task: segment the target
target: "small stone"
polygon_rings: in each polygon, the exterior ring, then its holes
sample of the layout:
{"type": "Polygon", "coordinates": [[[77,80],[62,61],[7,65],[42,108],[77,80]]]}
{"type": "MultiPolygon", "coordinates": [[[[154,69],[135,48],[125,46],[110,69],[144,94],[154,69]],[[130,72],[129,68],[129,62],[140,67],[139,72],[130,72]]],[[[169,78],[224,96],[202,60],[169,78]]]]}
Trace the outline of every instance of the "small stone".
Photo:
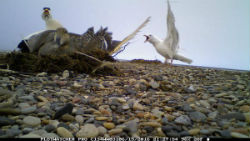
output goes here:
{"type": "Polygon", "coordinates": [[[244,113],[245,119],[246,122],[250,123],[250,113],[244,113]]]}
{"type": "Polygon", "coordinates": [[[38,135],[42,136],[40,135],[47,133],[47,131],[42,129],[38,130],[35,130],[30,133],[32,133],[38,135]]]}
{"type": "Polygon", "coordinates": [[[144,110],[144,106],[139,103],[140,102],[135,102],[133,105],[133,109],[136,110],[144,110]]]}
{"type": "Polygon", "coordinates": [[[29,114],[34,112],[38,109],[37,108],[34,104],[34,106],[26,107],[27,108],[22,108],[21,111],[23,114],[29,114]]]}
{"type": "Polygon", "coordinates": [[[46,125],[44,128],[47,132],[51,132],[55,130],[56,129],[53,125],[49,124],[50,125],[46,125]]]}
{"type": "Polygon", "coordinates": [[[37,99],[42,102],[46,102],[45,103],[49,101],[44,97],[39,95],[38,97],[37,95],[37,99]]]}
{"type": "Polygon", "coordinates": [[[23,119],[24,124],[25,124],[29,126],[37,126],[41,124],[41,120],[39,118],[31,116],[28,116],[23,119]]]}
{"type": "Polygon", "coordinates": [[[186,101],[189,103],[193,103],[197,100],[193,97],[189,97],[186,101]]]}
{"type": "Polygon", "coordinates": [[[200,129],[199,128],[195,128],[193,129],[192,129],[188,131],[190,135],[194,136],[198,134],[200,131],[200,129]]]}
{"type": "Polygon", "coordinates": [[[165,105],[164,110],[168,112],[172,112],[174,109],[175,108],[171,107],[166,106],[165,105]]]}
{"type": "Polygon", "coordinates": [[[191,119],[192,120],[198,122],[204,122],[207,117],[206,116],[206,115],[200,112],[190,112],[189,115],[191,119]]]}
{"type": "Polygon", "coordinates": [[[156,128],[161,126],[161,124],[157,122],[153,121],[149,122],[143,122],[139,124],[142,126],[151,126],[156,128]]]}
{"type": "Polygon", "coordinates": [[[49,124],[53,125],[55,128],[57,127],[59,123],[58,120],[49,120],[49,124]]]}
{"type": "Polygon", "coordinates": [[[248,105],[244,105],[242,106],[241,106],[239,110],[242,112],[250,112],[250,106],[248,105]]]}
{"type": "Polygon", "coordinates": [[[220,117],[223,119],[234,119],[238,120],[245,121],[246,119],[244,115],[244,114],[236,112],[237,113],[229,113],[220,117]]]}
{"type": "Polygon", "coordinates": [[[57,127],[64,127],[66,129],[70,130],[70,129],[69,125],[63,122],[62,122],[60,123],[59,123],[57,127]]]}
{"type": "Polygon", "coordinates": [[[160,84],[153,80],[151,80],[149,84],[153,89],[155,89],[159,88],[160,84]]]}
{"type": "Polygon", "coordinates": [[[200,100],[200,102],[199,100],[200,104],[206,108],[210,108],[210,104],[205,100],[200,100]]]}
{"type": "Polygon", "coordinates": [[[117,129],[113,129],[109,130],[108,134],[111,135],[115,135],[123,132],[123,129],[119,128],[115,128],[117,129]]]}
{"type": "Polygon", "coordinates": [[[235,132],[231,132],[231,136],[235,138],[249,138],[249,136],[239,133],[235,132]]]}
{"type": "Polygon", "coordinates": [[[70,121],[71,122],[75,120],[75,117],[71,115],[67,114],[63,114],[65,115],[62,115],[61,119],[64,121],[70,121]]]}
{"type": "Polygon", "coordinates": [[[189,93],[193,93],[197,91],[196,90],[193,85],[190,85],[187,89],[186,91],[189,93]]]}
{"type": "Polygon", "coordinates": [[[107,133],[107,129],[102,126],[100,126],[97,128],[99,132],[99,136],[102,136],[106,134],[107,133]]]}
{"type": "Polygon", "coordinates": [[[66,129],[63,127],[58,127],[57,130],[57,134],[62,137],[67,138],[73,138],[74,137],[71,132],[66,129]]]}
{"type": "Polygon", "coordinates": [[[95,119],[99,121],[103,121],[108,120],[108,117],[96,117],[95,119]]]}
{"type": "Polygon", "coordinates": [[[20,138],[41,138],[41,136],[31,133],[28,134],[20,136],[20,138]]]}
{"type": "Polygon", "coordinates": [[[47,73],[46,72],[43,72],[39,73],[35,76],[39,77],[43,77],[47,75],[47,73]]]}
{"type": "Polygon", "coordinates": [[[75,119],[79,124],[82,124],[84,120],[84,119],[81,115],[77,115],[76,114],[75,119]]]}
{"type": "MultiPolygon", "coordinates": [[[[182,106],[182,110],[187,112],[191,112],[194,111],[190,106],[189,104],[185,104],[182,106]]],[[[191,101],[190,103],[192,103],[191,101]]]]}
{"type": "Polygon", "coordinates": [[[15,120],[10,119],[6,117],[0,116],[0,126],[13,125],[15,122],[15,120]]]}
{"type": "Polygon", "coordinates": [[[138,129],[138,124],[136,120],[133,120],[129,121],[125,123],[124,124],[125,126],[124,131],[125,131],[130,134],[136,133],[138,129]]]}
{"type": "Polygon", "coordinates": [[[81,129],[81,130],[76,133],[76,137],[81,138],[83,137],[88,138],[94,137],[98,136],[99,132],[99,131],[94,124],[85,124],[81,129]]]}
{"type": "Polygon", "coordinates": [[[210,133],[210,131],[206,129],[202,129],[201,128],[200,133],[204,135],[209,135],[210,133]]]}
{"type": "Polygon", "coordinates": [[[211,119],[215,119],[218,115],[218,111],[215,111],[210,113],[209,112],[208,117],[211,119]]]}
{"type": "Polygon", "coordinates": [[[68,102],[65,106],[58,110],[55,114],[54,119],[58,119],[59,118],[63,115],[67,113],[70,114],[72,113],[73,108],[73,104],[69,103],[68,102]]]}
{"type": "Polygon", "coordinates": [[[65,79],[69,77],[70,75],[68,70],[65,70],[62,75],[63,79],[65,79]]]}
{"type": "Polygon", "coordinates": [[[187,125],[191,125],[191,121],[189,117],[186,115],[182,115],[178,117],[175,119],[176,124],[177,123],[178,124],[187,125]]]}
{"type": "Polygon", "coordinates": [[[41,135],[42,137],[51,138],[59,138],[59,136],[57,134],[53,133],[46,133],[41,135]]]}
{"type": "Polygon", "coordinates": [[[109,129],[113,129],[115,126],[115,124],[111,122],[106,122],[103,124],[105,128],[109,129]]]}

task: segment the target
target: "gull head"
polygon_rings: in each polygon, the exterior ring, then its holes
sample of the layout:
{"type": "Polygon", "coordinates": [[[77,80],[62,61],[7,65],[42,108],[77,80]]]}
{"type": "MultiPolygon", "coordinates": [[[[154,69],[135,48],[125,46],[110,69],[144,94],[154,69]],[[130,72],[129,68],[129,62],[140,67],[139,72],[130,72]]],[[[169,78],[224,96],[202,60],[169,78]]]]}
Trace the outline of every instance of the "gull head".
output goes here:
{"type": "Polygon", "coordinates": [[[50,8],[49,7],[45,7],[43,8],[42,19],[46,20],[52,17],[50,13],[50,8]]]}
{"type": "Polygon", "coordinates": [[[159,39],[153,35],[149,34],[150,35],[143,35],[146,37],[146,41],[145,39],[144,43],[149,42],[153,44],[154,44],[159,41],[159,39]]]}

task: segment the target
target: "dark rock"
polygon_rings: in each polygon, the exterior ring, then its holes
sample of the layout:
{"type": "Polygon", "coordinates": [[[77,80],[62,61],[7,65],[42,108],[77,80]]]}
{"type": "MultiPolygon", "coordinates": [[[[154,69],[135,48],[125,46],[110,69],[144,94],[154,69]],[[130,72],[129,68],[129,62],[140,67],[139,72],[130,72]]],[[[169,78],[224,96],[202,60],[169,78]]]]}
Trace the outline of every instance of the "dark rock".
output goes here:
{"type": "Polygon", "coordinates": [[[58,124],[57,128],[60,127],[64,127],[66,129],[70,130],[70,127],[65,123],[62,122],[58,124]]]}
{"type": "Polygon", "coordinates": [[[224,115],[219,118],[224,119],[234,119],[244,121],[246,120],[245,116],[241,113],[230,113],[225,115],[224,115]]]}
{"type": "Polygon", "coordinates": [[[124,94],[129,95],[135,95],[137,92],[131,88],[129,87],[125,89],[126,91],[126,93],[124,94]]]}
{"type": "Polygon", "coordinates": [[[163,81],[163,79],[162,75],[156,75],[152,76],[154,78],[154,80],[159,81],[163,81]]]}
{"type": "Polygon", "coordinates": [[[165,132],[163,131],[164,134],[169,137],[180,137],[180,134],[177,132],[172,130],[169,132],[165,132]]]}
{"type": "Polygon", "coordinates": [[[196,122],[204,122],[207,117],[206,116],[206,115],[200,112],[190,112],[189,115],[191,119],[192,120],[196,122]]]}
{"type": "Polygon", "coordinates": [[[13,125],[15,122],[15,120],[10,119],[6,117],[0,116],[0,126],[13,125]]]}
{"type": "Polygon", "coordinates": [[[44,128],[47,132],[51,132],[55,131],[56,128],[52,125],[50,123],[48,126],[47,124],[44,128]]]}
{"type": "Polygon", "coordinates": [[[190,112],[194,111],[190,106],[189,104],[185,104],[182,106],[182,110],[186,112],[190,112]]]}
{"type": "Polygon", "coordinates": [[[72,113],[73,108],[73,104],[69,103],[67,103],[67,104],[56,112],[54,116],[54,119],[58,119],[59,118],[63,115],[67,113],[70,114],[72,113]]]}
{"type": "Polygon", "coordinates": [[[138,128],[138,124],[137,121],[133,120],[129,121],[125,123],[126,127],[123,129],[126,133],[131,134],[132,134],[136,132],[137,132],[138,128]]]}
{"type": "Polygon", "coordinates": [[[96,120],[92,117],[90,118],[89,119],[84,122],[86,123],[92,123],[96,120]]]}
{"type": "Polygon", "coordinates": [[[144,129],[148,132],[146,133],[150,133],[154,131],[156,129],[154,127],[150,126],[145,126],[144,129]]]}
{"type": "Polygon", "coordinates": [[[179,133],[181,134],[180,135],[181,137],[190,136],[189,132],[187,131],[183,131],[179,133]]]}
{"type": "Polygon", "coordinates": [[[168,119],[164,116],[163,115],[161,121],[162,125],[166,125],[168,123],[168,119]]]}
{"type": "Polygon", "coordinates": [[[0,130],[0,137],[4,136],[5,134],[6,136],[6,132],[1,129],[0,130]]]}
{"type": "Polygon", "coordinates": [[[12,128],[8,130],[7,129],[6,135],[10,138],[14,137],[20,134],[21,134],[21,130],[20,130],[17,128],[12,128]]]}
{"type": "Polygon", "coordinates": [[[162,131],[165,133],[169,132],[174,128],[172,126],[166,125],[167,126],[162,126],[162,131]]]}
{"type": "Polygon", "coordinates": [[[27,134],[33,131],[35,129],[31,128],[25,128],[22,130],[23,134],[27,134]]]}
{"type": "Polygon", "coordinates": [[[189,117],[186,115],[182,115],[180,116],[175,119],[175,123],[183,125],[191,125],[191,121],[189,117]]]}

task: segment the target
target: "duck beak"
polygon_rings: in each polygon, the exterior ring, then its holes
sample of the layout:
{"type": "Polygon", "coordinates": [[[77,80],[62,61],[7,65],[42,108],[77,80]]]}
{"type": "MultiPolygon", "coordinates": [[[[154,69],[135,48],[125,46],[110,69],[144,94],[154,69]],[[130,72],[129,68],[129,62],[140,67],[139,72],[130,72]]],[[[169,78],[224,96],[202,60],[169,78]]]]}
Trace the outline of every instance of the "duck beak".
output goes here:
{"type": "Polygon", "coordinates": [[[147,39],[143,42],[145,43],[149,40],[149,36],[145,35],[144,35],[146,38],[147,39]]]}

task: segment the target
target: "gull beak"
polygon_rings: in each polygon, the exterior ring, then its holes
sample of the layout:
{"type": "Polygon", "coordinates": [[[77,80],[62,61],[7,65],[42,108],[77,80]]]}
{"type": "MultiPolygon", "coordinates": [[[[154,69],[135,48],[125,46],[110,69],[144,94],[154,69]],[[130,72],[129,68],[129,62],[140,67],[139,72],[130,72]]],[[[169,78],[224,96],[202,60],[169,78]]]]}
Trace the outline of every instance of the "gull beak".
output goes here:
{"type": "Polygon", "coordinates": [[[149,36],[145,35],[144,35],[146,38],[147,39],[143,42],[145,43],[149,40],[149,36]]]}

